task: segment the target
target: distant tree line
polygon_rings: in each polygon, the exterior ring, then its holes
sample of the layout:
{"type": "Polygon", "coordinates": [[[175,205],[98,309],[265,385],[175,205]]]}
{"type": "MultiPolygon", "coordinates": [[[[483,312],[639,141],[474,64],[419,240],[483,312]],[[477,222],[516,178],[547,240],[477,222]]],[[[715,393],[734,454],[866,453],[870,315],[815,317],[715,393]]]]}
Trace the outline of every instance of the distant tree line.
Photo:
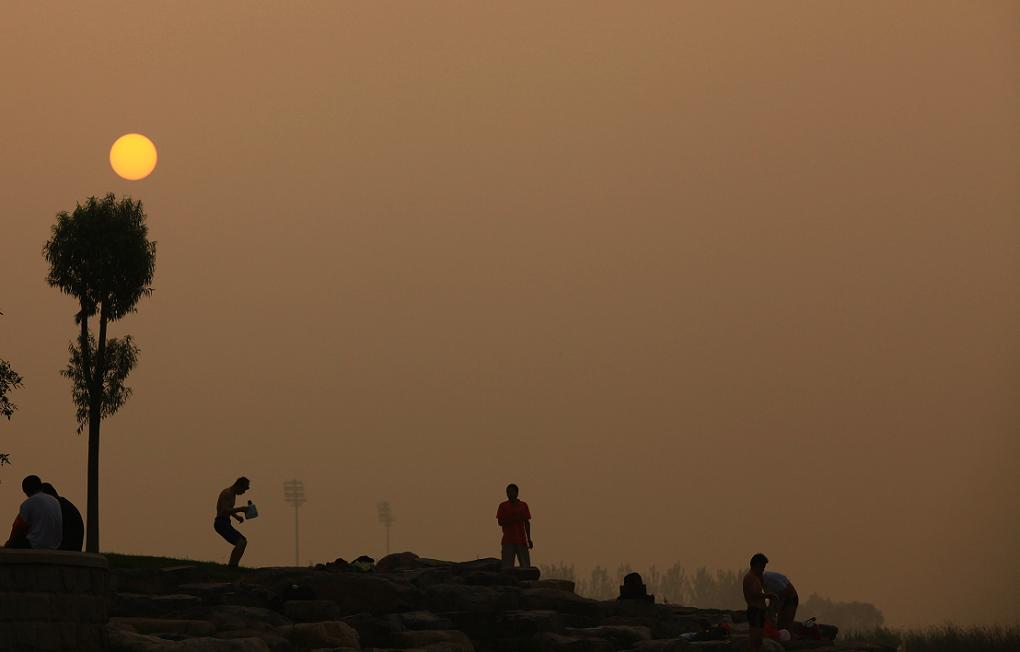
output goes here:
{"type": "MultiPolygon", "coordinates": [[[[655,595],[656,601],[710,608],[737,610],[744,608],[742,580],[745,570],[711,570],[702,566],[691,573],[678,562],[663,571],[653,565],[641,574],[649,593],[655,595]]],[[[859,602],[839,602],[813,594],[805,600],[802,596],[798,617],[803,618],[814,616],[821,622],[837,625],[844,631],[848,629],[860,630],[877,628],[884,624],[884,615],[874,604],[859,602]]],[[[575,591],[580,595],[599,600],[609,600],[617,597],[624,576],[635,569],[629,564],[620,564],[613,573],[603,566],[595,566],[587,577],[579,577],[572,564],[539,565],[543,578],[567,579],[575,582],[575,591]]]]}
{"type": "Polygon", "coordinates": [[[836,602],[813,593],[807,600],[802,600],[800,608],[802,613],[814,616],[821,622],[835,624],[843,631],[869,631],[883,626],[885,621],[882,611],[871,603],[854,601],[850,602],[836,602]]]}

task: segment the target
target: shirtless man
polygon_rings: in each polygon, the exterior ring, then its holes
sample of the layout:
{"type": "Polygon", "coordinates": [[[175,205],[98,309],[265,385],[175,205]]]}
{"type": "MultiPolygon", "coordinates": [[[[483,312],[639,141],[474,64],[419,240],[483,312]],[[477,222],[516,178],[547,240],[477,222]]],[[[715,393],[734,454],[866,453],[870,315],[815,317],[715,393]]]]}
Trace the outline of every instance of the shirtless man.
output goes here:
{"type": "Polygon", "coordinates": [[[234,547],[230,557],[229,565],[234,567],[238,566],[240,560],[246,549],[247,540],[241,533],[234,529],[230,521],[231,516],[240,523],[245,519],[240,515],[246,511],[246,507],[235,507],[236,496],[246,493],[250,486],[249,480],[245,477],[240,477],[229,487],[220,492],[216,506],[216,516],[214,522],[214,530],[234,547]]]}
{"type": "Polygon", "coordinates": [[[757,553],[750,559],[750,568],[743,578],[743,591],[745,600],[747,604],[747,617],[749,625],[749,648],[751,652],[758,652],[762,646],[767,604],[766,600],[774,602],[778,597],[773,593],[766,593],[763,586],[763,574],[768,561],[767,557],[761,553],[757,553]]]}

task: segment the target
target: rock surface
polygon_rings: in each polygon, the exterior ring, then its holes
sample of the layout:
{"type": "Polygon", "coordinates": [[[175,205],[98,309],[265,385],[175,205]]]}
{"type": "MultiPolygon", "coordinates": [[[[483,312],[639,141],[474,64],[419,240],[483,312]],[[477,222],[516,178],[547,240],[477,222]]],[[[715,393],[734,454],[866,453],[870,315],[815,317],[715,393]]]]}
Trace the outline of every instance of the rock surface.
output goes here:
{"type": "MultiPolygon", "coordinates": [[[[211,581],[196,567],[114,571],[114,616],[107,628],[111,652],[351,652],[357,650],[451,652],[608,652],[631,650],[642,652],[733,652],[746,649],[746,620],[742,612],[653,603],[647,600],[595,601],[576,595],[572,581],[539,578],[537,570],[503,572],[496,558],[457,563],[425,559],[406,551],[382,558],[372,573],[354,572],[347,564],[334,563],[314,568],[271,568],[246,570],[233,582],[211,581]],[[722,641],[691,641],[686,637],[722,623],[731,626],[731,635],[722,641]]],[[[848,652],[895,652],[869,643],[794,642],[785,647],[769,641],[768,650],[803,649],[848,652]]]]}

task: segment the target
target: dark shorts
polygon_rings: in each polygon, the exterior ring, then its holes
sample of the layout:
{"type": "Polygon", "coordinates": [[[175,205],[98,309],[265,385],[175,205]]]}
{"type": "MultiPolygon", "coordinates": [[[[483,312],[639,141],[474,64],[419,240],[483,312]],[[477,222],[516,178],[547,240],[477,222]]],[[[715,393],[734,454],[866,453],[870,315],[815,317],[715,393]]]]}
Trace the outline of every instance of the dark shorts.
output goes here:
{"type": "Polygon", "coordinates": [[[229,517],[216,517],[214,520],[214,530],[223,537],[230,545],[235,545],[245,537],[242,534],[232,527],[229,517]]]}
{"type": "Polygon", "coordinates": [[[746,611],[749,627],[760,629],[764,628],[766,615],[765,609],[754,607],[748,607],[746,611]]]}

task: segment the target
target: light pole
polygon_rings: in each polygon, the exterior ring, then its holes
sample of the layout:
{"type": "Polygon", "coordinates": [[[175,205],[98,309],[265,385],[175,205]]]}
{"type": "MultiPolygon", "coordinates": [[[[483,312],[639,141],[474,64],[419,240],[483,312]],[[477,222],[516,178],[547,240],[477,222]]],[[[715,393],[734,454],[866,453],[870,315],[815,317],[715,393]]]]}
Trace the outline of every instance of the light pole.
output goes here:
{"type": "Polygon", "coordinates": [[[295,521],[295,566],[300,566],[299,557],[299,522],[298,517],[299,507],[306,502],[303,481],[299,480],[290,480],[284,482],[284,488],[285,500],[294,507],[295,521]]]}
{"type": "Polygon", "coordinates": [[[390,503],[388,501],[384,501],[377,504],[379,522],[386,528],[386,554],[390,555],[390,528],[395,519],[392,514],[390,503]]]}

